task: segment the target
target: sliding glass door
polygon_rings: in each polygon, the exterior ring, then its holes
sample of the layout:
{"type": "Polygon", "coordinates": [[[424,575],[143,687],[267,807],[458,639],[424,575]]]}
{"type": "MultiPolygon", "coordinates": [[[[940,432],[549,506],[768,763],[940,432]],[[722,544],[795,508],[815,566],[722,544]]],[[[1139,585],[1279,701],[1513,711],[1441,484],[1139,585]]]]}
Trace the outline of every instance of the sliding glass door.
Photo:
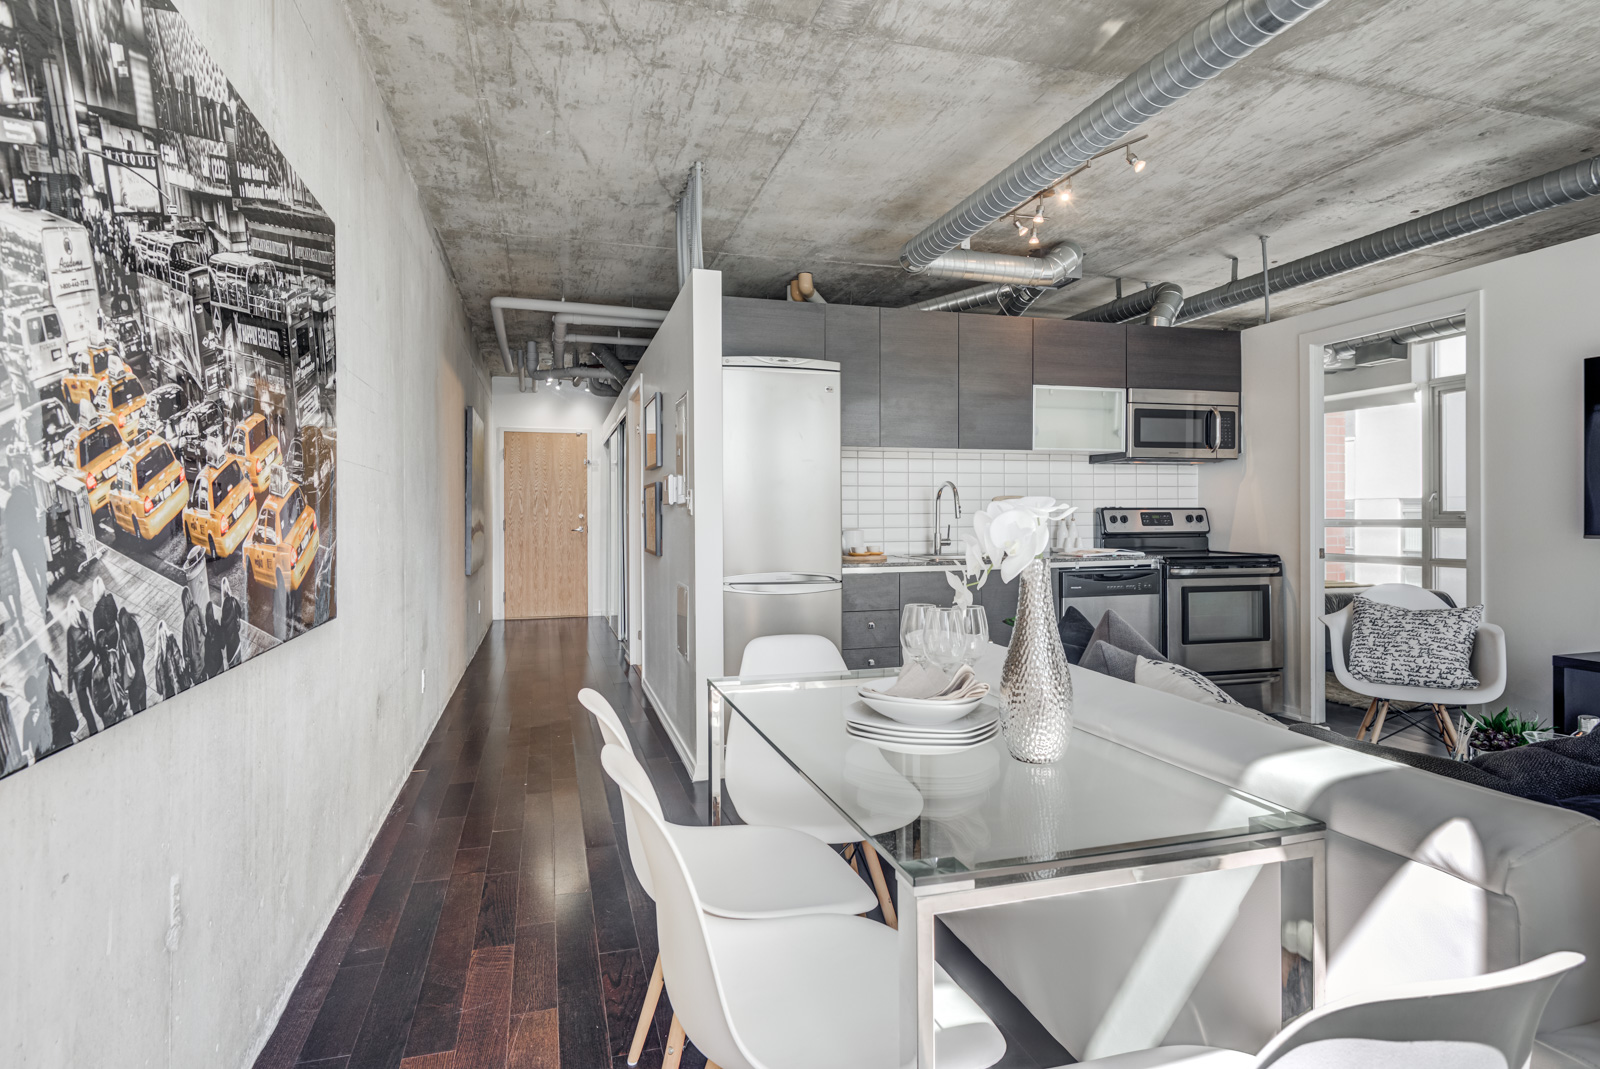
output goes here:
{"type": "Polygon", "coordinates": [[[1327,373],[1324,385],[1324,528],[1325,586],[1330,590],[1387,583],[1406,583],[1444,592],[1460,605],[1467,599],[1466,507],[1467,407],[1465,335],[1459,336],[1408,346],[1406,358],[1327,373]]]}

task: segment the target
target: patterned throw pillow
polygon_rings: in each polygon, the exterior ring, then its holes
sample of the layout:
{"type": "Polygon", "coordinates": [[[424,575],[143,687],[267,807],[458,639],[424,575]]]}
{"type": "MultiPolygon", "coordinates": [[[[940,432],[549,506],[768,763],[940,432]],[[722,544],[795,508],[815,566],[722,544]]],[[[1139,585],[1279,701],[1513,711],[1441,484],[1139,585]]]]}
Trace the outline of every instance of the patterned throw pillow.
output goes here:
{"type": "Polygon", "coordinates": [[[1415,610],[1378,602],[1363,596],[1353,598],[1348,666],[1353,677],[1370,683],[1452,690],[1475,689],[1479,683],[1469,668],[1476,634],[1483,620],[1483,606],[1415,610]]]}
{"type": "Polygon", "coordinates": [[[1235,700],[1210,679],[1188,667],[1165,661],[1155,661],[1140,655],[1136,662],[1134,680],[1137,684],[1204,704],[1225,709],[1230,712],[1280,726],[1280,722],[1235,700]]]}

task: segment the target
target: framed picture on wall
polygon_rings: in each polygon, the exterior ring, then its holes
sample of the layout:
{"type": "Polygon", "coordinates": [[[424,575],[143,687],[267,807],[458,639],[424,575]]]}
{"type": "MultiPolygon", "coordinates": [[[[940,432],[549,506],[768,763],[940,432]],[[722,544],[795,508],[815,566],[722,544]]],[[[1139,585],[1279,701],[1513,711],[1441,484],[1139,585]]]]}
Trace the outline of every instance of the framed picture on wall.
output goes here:
{"type": "Polygon", "coordinates": [[[644,465],[647,470],[659,469],[663,464],[662,417],[663,395],[658,391],[651,396],[644,409],[644,465]]]}
{"type": "Polygon", "coordinates": [[[662,556],[661,533],[662,505],[664,484],[658,481],[647,484],[645,488],[643,512],[644,516],[644,548],[646,552],[658,556],[662,556]]]}
{"type": "Polygon", "coordinates": [[[487,466],[486,427],[483,419],[476,409],[468,405],[466,409],[465,443],[466,459],[465,471],[466,575],[471,576],[482,566],[486,553],[487,466]]]}

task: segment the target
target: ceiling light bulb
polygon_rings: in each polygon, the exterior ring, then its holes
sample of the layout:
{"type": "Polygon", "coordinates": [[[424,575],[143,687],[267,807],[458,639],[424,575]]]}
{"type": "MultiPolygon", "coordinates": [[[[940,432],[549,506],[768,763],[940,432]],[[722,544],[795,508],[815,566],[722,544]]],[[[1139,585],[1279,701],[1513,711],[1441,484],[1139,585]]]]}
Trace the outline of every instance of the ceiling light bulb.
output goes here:
{"type": "Polygon", "coordinates": [[[1029,245],[1036,245],[1040,244],[1040,240],[1036,231],[1029,237],[1029,245]]]}
{"type": "Polygon", "coordinates": [[[1042,214],[1042,204],[1037,206],[1036,207],[1036,211],[1032,218],[1032,222],[1036,224],[1041,224],[1046,220],[1042,214]]]}
{"type": "Polygon", "coordinates": [[[1070,185],[1060,188],[1058,193],[1058,197],[1061,202],[1066,203],[1070,202],[1072,197],[1072,191],[1070,185]]]}
{"type": "Polygon", "coordinates": [[[1029,234],[1029,228],[1023,224],[1020,220],[1014,220],[1014,224],[1020,236],[1025,237],[1029,234]]]}
{"type": "Polygon", "coordinates": [[[1133,167],[1136,173],[1140,173],[1145,169],[1146,161],[1136,155],[1129,146],[1125,150],[1127,162],[1133,167]]]}

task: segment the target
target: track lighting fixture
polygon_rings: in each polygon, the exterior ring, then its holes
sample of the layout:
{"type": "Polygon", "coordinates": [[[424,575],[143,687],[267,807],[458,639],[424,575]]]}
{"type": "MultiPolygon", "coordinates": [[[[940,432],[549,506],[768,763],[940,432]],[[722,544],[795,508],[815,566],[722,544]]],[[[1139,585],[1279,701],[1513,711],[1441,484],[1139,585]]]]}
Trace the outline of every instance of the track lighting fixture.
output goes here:
{"type": "Polygon", "coordinates": [[[1125,152],[1126,162],[1133,167],[1135,173],[1141,173],[1145,168],[1147,162],[1133,152],[1131,145],[1125,147],[1125,152]]]}
{"type": "Polygon", "coordinates": [[[1020,237],[1027,237],[1030,233],[1030,229],[1019,220],[1014,220],[1014,224],[1020,237]]]}
{"type": "Polygon", "coordinates": [[[1072,198],[1072,190],[1069,182],[1056,191],[1057,198],[1064,204],[1070,202],[1072,198]]]}
{"type": "Polygon", "coordinates": [[[1032,245],[1040,245],[1040,240],[1037,231],[1034,231],[1029,238],[1028,244],[1032,245]]]}
{"type": "Polygon", "coordinates": [[[1032,218],[1032,222],[1035,224],[1042,224],[1045,220],[1045,218],[1042,214],[1042,198],[1041,202],[1036,206],[1036,210],[1032,218]]]}

